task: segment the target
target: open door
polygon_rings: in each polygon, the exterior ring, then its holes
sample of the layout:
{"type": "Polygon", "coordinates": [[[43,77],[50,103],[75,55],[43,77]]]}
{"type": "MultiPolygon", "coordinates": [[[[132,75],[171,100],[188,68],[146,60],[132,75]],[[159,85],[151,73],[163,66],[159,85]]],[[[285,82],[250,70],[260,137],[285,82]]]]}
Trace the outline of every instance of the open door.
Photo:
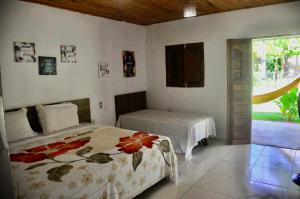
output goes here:
{"type": "Polygon", "coordinates": [[[227,110],[228,114],[227,140],[228,144],[246,144],[250,143],[251,139],[251,125],[252,121],[251,116],[252,110],[252,66],[251,61],[252,53],[252,43],[251,39],[239,39],[235,40],[228,40],[227,44],[228,50],[228,72],[227,70],[228,78],[228,106],[227,110]]]}

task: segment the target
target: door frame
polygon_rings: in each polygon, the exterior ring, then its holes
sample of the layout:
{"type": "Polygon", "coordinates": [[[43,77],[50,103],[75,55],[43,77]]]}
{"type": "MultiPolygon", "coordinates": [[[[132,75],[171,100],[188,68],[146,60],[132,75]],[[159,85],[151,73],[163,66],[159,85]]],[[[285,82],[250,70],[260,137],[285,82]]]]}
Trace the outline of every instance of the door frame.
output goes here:
{"type": "Polygon", "coordinates": [[[253,75],[252,66],[252,42],[253,38],[245,38],[241,39],[227,39],[227,140],[226,138],[227,144],[247,144],[251,143],[251,134],[252,112],[252,73],[253,75]],[[248,91],[246,95],[250,95],[248,103],[244,104],[236,105],[241,109],[246,109],[246,113],[250,111],[249,116],[243,118],[249,118],[245,120],[243,120],[245,121],[240,123],[244,123],[249,125],[245,128],[246,130],[248,126],[248,134],[247,136],[245,132],[246,137],[243,139],[238,139],[234,140],[233,123],[234,125],[233,116],[233,104],[232,100],[234,95],[234,92],[232,92],[232,88],[233,84],[232,78],[233,72],[232,68],[231,46],[231,41],[235,41],[238,42],[240,41],[251,42],[249,51],[250,51],[251,56],[247,57],[250,64],[251,69],[249,73],[248,80],[247,84],[245,84],[244,83],[244,88],[248,85],[246,89],[248,91]]]}
{"type": "MultiPolygon", "coordinates": [[[[226,129],[227,131],[226,136],[227,134],[226,140],[227,144],[232,144],[231,140],[232,136],[232,135],[230,132],[230,109],[230,102],[231,96],[228,89],[229,89],[229,76],[232,71],[229,69],[231,69],[229,66],[230,62],[229,61],[229,48],[228,41],[231,40],[250,39],[252,44],[254,39],[269,39],[283,37],[289,37],[300,36],[300,33],[295,33],[297,34],[289,34],[279,35],[275,35],[269,36],[271,35],[258,37],[245,38],[241,38],[237,39],[238,38],[232,39],[227,39],[227,71],[226,69],[227,73],[227,120],[226,125],[227,125],[226,129]]],[[[252,91],[253,87],[252,82],[253,81],[249,82],[251,87],[251,97],[252,95],[252,91]]],[[[252,128],[251,126],[250,137],[249,141],[251,144],[251,140],[252,128]]],[[[251,60],[252,62],[253,56],[253,55],[251,55],[251,60]]],[[[252,122],[252,114],[250,118],[252,122]]],[[[251,69],[253,65],[251,63],[251,69]]],[[[252,74],[250,74],[253,75],[253,69],[252,70],[252,74]]],[[[251,54],[252,54],[252,48],[251,50],[251,54]]],[[[252,102],[251,101],[251,105],[252,107],[252,102]]],[[[251,109],[251,114],[252,112],[252,108],[251,109]]],[[[252,81],[253,76],[251,78],[252,81]]],[[[299,116],[300,118],[300,115],[299,116]]]]}

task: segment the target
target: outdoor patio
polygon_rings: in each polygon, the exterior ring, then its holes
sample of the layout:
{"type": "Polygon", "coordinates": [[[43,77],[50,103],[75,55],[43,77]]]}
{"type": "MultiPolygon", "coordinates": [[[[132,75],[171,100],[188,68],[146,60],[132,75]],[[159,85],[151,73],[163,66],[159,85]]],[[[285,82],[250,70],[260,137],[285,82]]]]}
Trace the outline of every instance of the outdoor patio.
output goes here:
{"type": "Polygon", "coordinates": [[[253,145],[254,144],[259,144],[263,145],[274,146],[283,148],[300,149],[300,123],[279,122],[269,121],[256,120],[252,120],[252,132],[251,137],[253,145]]]}

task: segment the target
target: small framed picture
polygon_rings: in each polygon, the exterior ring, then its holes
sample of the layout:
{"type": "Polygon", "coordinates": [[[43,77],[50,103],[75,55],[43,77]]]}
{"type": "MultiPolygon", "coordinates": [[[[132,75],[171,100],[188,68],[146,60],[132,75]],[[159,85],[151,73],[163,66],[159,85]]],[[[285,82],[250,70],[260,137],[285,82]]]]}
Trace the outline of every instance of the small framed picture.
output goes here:
{"type": "Polygon", "coordinates": [[[108,77],[110,72],[109,69],[109,63],[107,62],[98,62],[98,76],[99,78],[103,78],[108,77]]]}
{"type": "Polygon", "coordinates": [[[23,42],[14,42],[15,62],[36,62],[35,49],[35,43],[23,42]]]}
{"type": "Polygon", "coordinates": [[[135,59],[134,52],[135,51],[124,51],[122,52],[123,64],[123,76],[126,77],[135,77],[136,73],[135,59]]]}
{"type": "Polygon", "coordinates": [[[38,57],[39,61],[39,75],[57,75],[56,64],[56,57],[48,57],[40,56],[38,57]]]}
{"type": "Polygon", "coordinates": [[[61,62],[64,63],[76,63],[76,54],[77,56],[76,50],[76,46],[72,45],[61,45],[61,62]]]}

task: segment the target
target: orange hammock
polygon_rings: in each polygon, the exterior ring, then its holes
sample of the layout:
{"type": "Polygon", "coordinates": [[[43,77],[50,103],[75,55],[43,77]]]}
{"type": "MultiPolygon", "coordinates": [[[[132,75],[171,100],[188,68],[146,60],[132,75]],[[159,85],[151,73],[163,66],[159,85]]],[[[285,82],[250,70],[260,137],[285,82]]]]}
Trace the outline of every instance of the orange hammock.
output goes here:
{"type": "Polygon", "coordinates": [[[257,95],[253,96],[252,101],[253,104],[259,104],[263,103],[268,102],[277,98],[281,96],[290,90],[295,87],[297,87],[300,82],[300,77],[298,77],[298,78],[289,84],[275,91],[268,93],[260,95],[257,95]]]}

